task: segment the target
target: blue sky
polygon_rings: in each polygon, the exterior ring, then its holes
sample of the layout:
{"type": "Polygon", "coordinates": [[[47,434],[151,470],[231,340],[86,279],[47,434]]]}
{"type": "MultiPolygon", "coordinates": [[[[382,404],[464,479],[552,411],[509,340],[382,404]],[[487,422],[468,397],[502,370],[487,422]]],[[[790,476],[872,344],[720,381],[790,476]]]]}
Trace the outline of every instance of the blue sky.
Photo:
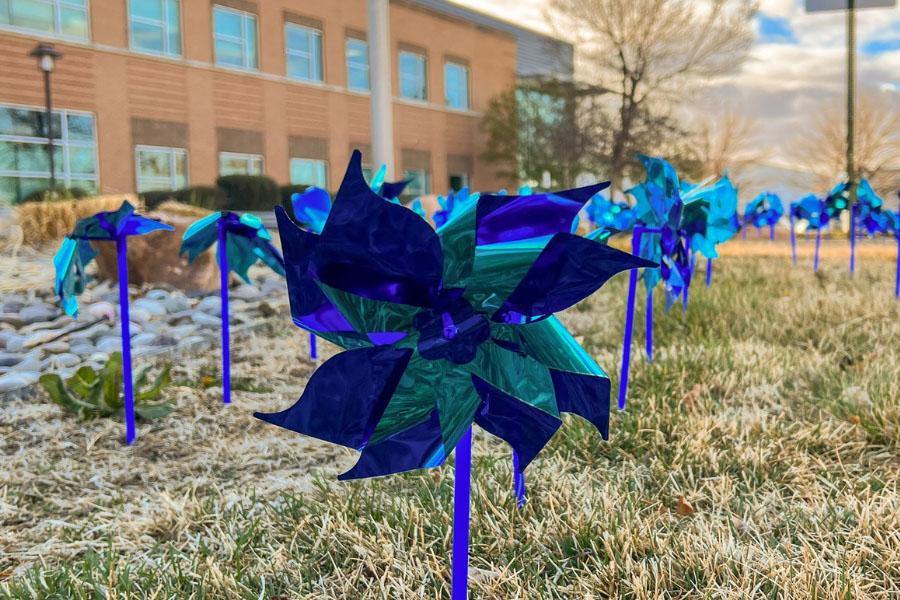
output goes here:
{"type": "MultiPolygon", "coordinates": [[[[757,119],[761,137],[771,149],[769,161],[776,166],[791,167],[790,148],[795,137],[802,134],[812,118],[821,110],[824,102],[838,102],[844,97],[846,81],[846,18],[844,12],[806,13],[803,0],[762,0],[755,24],[757,39],[741,72],[724,79],[708,83],[695,103],[701,112],[717,107],[737,109],[757,119]]],[[[861,86],[885,95],[888,101],[900,104],[900,8],[859,10],[857,18],[857,32],[859,47],[858,75],[861,86]]],[[[553,27],[546,17],[547,0],[453,0],[453,1],[535,29],[553,34],[553,27]]]]}

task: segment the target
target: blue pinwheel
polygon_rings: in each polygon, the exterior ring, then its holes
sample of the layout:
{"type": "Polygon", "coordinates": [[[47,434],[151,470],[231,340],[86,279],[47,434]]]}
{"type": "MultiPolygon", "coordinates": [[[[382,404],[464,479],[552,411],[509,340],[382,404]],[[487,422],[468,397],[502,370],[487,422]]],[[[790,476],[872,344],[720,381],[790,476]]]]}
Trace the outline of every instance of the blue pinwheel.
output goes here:
{"type": "Polygon", "coordinates": [[[711,286],[714,259],[718,258],[717,246],[726,242],[735,236],[740,227],[737,209],[738,199],[738,190],[726,174],[713,185],[682,186],[682,201],[686,204],[682,220],[682,226],[686,234],[690,236],[690,247],[692,251],[692,269],[697,252],[707,258],[706,279],[706,287],[711,286]]]}
{"type": "Polygon", "coordinates": [[[250,282],[248,269],[259,260],[280,275],[285,276],[283,257],[271,242],[271,236],[258,217],[250,214],[239,215],[228,211],[219,211],[211,214],[193,223],[185,232],[179,254],[186,254],[190,263],[216,243],[217,247],[217,263],[219,267],[222,329],[222,356],[223,402],[229,405],[231,401],[230,347],[228,285],[229,274],[232,270],[246,282],[250,282]]]}
{"type": "Polygon", "coordinates": [[[464,187],[457,191],[451,190],[446,197],[440,195],[437,199],[441,209],[434,213],[433,218],[436,227],[440,228],[454,216],[467,210],[468,206],[477,202],[479,195],[478,193],[470,193],[468,187],[464,187]]]}
{"type": "Polygon", "coordinates": [[[814,194],[810,194],[790,204],[789,216],[790,220],[790,236],[792,248],[792,263],[797,264],[795,222],[800,221],[805,222],[807,231],[814,230],[816,235],[813,267],[814,272],[818,272],[822,230],[828,226],[830,218],[826,202],[814,194]]]}
{"type": "Polygon", "coordinates": [[[770,240],[774,240],[774,229],[776,224],[780,221],[784,214],[784,209],[781,200],[778,195],[770,192],[762,192],[745,206],[743,223],[744,229],[743,236],[746,240],[748,226],[752,225],[758,229],[768,226],[770,240]]]}
{"type": "Polygon", "coordinates": [[[78,221],[72,233],[66,237],[53,259],[55,270],[55,292],[60,298],[64,311],[71,316],[77,315],[78,309],[76,296],[84,291],[86,284],[86,267],[98,253],[91,244],[96,241],[112,241],[116,243],[119,290],[121,339],[122,339],[124,404],[126,427],[126,443],[131,445],[136,437],[131,357],[127,254],[127,237],[137,235],[142,235],[161,230],[173,230],[172,226],[136,214],[133,206],[128,201],[124,201],[117,211],[104,211],[78,221]]]}
{"type": "MultiPolygon", "coordinates": [[[[856,255],[856,239],[858,235],[866,235],[871,237],[879,233],[886,235],[890,233],[890,212],[884,210],[884,201],[872,188],[867,179],[862,178],[857,185],[857,196],[856,201],[851,208],[850,231],[850,244],[851,248],[850,257],[850,274],[855,273],[856,255]]],[[[849,203],[849,186],[846,181],[832,189],[832,193],[846,196],[849,203]]]]}
{"type": "Polygon", "coordinates": [[[563,411],[582,416],[608,436],[610,380],[553,315],[591,294],[616,272],[654,264],[571,233],[571,223],[585,201],[606,184],[552,194],[524,196],[484,195],[436,231],[410,210],[384,201],[364,183],[359,152],[355,152],[321,236],[298,227],[282,210],[276,209],[285,260],[293,323],[346,349],[325,362],[312,376],[299,401],[283,412],[255,415],[270,424],[361,451],[357,464],[339,479],[364,478],[439,466],[456,447],[453,598],[464,597],[466,588],[471,430],[473,423],[510,444],[519,456],[517,469],[523,472],[560,426],[563,411]]]}
{"type": "MultiPolygon", "coordinates": [[[[645,332],[645,346],[648,360],[652,362],[653,352],[653,290],[661,280],[665,286],[667,311],[680,297],[686,310],[693,271],[691,242],[698,234],[705,243],[707,235],[710,199],[699,193],[703,186],[682,185],[673,166],[663,159],[638,155],[646,171],[645,181],[626,191],[637,199],[634,209],[636,219],[632,236],[632,248],[634,253],[659,265],[655,268],[644,269],[642,276],[647,290],[645,332]],[[682,195],[682,189],[691,196],[686,202],[682,195]]],[[[623,346],[623,354],[618,402],[621,409],[625,407],[627,395],[635,300],[638,276],[635,270],[630,275],[623,346]]],[[[710,239],[718,239],[718,234],[712,230],[710,239]]]]}
{"type": "Polygon", "coordinates": [[[374,192],[385,199],[394,203],[399,204],[399,197],[412,181],[407,179],[394,182],[386,182],[387,165],[382,165],[373,177],[370,186],[374,192]]]}
{"type": "Polygon", "coordinates": [[[585,209],[587,216],[594,228],[613,233],[628,231],[634,226],[636,218],[635,212],[631,206],[624,202],[612,201],[600,194],[596,194],[587,205],[585,209]]]}

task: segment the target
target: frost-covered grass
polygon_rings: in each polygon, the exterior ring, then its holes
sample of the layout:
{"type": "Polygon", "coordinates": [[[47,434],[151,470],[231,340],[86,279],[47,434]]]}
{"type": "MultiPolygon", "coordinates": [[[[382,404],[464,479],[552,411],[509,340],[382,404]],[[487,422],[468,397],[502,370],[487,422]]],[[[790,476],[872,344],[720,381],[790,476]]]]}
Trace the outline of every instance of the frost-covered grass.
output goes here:
{"type": "MultiPolygon", "coordinates": [[[[643,362],[643,333],[636,329],[629,408],[613,416],[610,442],[603,442],[590,427],[572,417],[528,470],[529,502],[523,511],[515,509],[508,449],[481,432],[476,435],[471,557],[473,598],[559,599],[685,597],[891,598],[900,595],[900,313],[893,296],[893,263],[868,256],[854,279],[847,277],[846,259],[826,258],[819,276],[759,249],[753,259],[727,255],[716,266],[714,287],[705,290],[700,271],[686,316],[677,307],[664,316],[658,303],[655,364],[643,362]]],[[[215,363],[217,352],[176,365],[178,411],[168,418],[142,427],[135,447],[121,447],[121,424],[111,422],[75,423],[42,397],[0,403],[0,580],[0,598],[449,598],[453,467],[357,483],[335,483],[334,474],[353,463],[353,453],[256,423],[250,412],[287,406],[297,397],[313,366],[306,361],[305,336],[291,330],[287,315],[273,318],[272,332],[244,339],[234,374],[261,384],[241,386],[230,409],[220,406],[215,387],[204,389],[200,381],[215,363]]],[[[563,317],[617,384],[627,276],[623,275],[563,317]]],[[[642,301],[636,323],[643,323],[642,301]]]]}

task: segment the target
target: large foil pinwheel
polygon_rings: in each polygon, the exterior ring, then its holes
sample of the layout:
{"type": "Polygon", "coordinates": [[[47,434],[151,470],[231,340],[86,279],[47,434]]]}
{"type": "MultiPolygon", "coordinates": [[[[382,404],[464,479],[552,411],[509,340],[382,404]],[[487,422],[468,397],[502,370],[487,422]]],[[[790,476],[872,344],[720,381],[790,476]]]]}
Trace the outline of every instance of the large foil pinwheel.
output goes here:
{"type": "Polygon", "coordinates": [[[76,296],[84,291],[86,283],[86,267],[98,253],[91,243],[98,241],[114,241],[116,245],[119,289],[120,317],[123,363],[124,414],[126,423],[126,443],[131,445],[136,437],[130,339],[127,251],[127,237],[137,235],[143,235],[160,230],[173,230],[172,226],[136,214],[133,206],[128,201],[124,201],[117,211],[104,211],[78,221],[72,233],[66,237],[53,259],[55,270],[55,290],[66,313],[74,317],[78,311],[76,296]]]}
{"type": "Polygon", "coordinates": [[[271,242],[272,238],[259,217],[249,214],[240,215],[227,211],[217,211],[193,223],[185,232],[179,254],[187,254],[189,262],[193,261],[215,243],[217,247],[217,263],[219,267],[222,329],[222,361],[223,403],[229,404],[231,399],[229,309],[228,290],[229,272],[233,271],[246,282],[250,283],[248,269],[259,260],[280,275],[285,276],[283,257],[271,242]]]}
{"type": "MultiPolygon", "coordinates": [[[[851,206],[850,233],[850,271],[852,275],[855,271],[856,261],[856,244],[857,236],[862,235],[870,237],[880,233],[886,235],[890,233],[890,211],[884,211],[884,202],[872,188],[867,179],[862,178],[857,185],[856,194],[856,202],[851,206]]],[[[834,187],[830,195],[844,197],[849,204],[850,201],[850,187],[848,182],[843,182],[834,187]]]]}
{"type": "Polygon", "coordinates": [[[784,215],[784,210],[782,202],[778,195],[770,192],[762,192],[746,205],[744,212],[743,225],[744,229],[743,236],[746,239],[748,227],[751,225],[759,230],[764,227],[768,227],[770,240],[774,240],[774,230],[775,226],[784,215]]]}
{"type": "Polygon", "coordinates": [[[830,219],[829,212],[825,201],[813,194],[808,195],[790,204],[789,216],[790,220],[790,236],[792,248],[792,261],[795,265],[797,261],[795,223],[799,221],[805,222],[807,231],[813,230],[816,234],[813,268],[814,272],[818,272],[822,230],[828,226],[830,219]]]}
{"type": "Polygon", "coordinates": [[[367,186],[360,169],[360,154],[355,151],[321,236],[302,229],[276,208],[285,257],[292,316],[297,325],[346,349],[318,367],[298,402],[283,412],[255,415],[262,420],[299,433],[360,450],[359,462],[339,479],[355,479],[439,466],[456,447],[453,597],[465,597],[468,534],[470,443],[473,424],[506,441],[519,454],[518,469],[524,471],[561,425],[561,412],[574,413],[586,419],[607,437],[610,382],[605,374],[553,315],[593,293],[616,272],[654,264],[570,233],[572,220],[588,199],[606,184],[552,194],[524,196],[484,195],[437,231],[407,208],[386,202],[367,186]]]}

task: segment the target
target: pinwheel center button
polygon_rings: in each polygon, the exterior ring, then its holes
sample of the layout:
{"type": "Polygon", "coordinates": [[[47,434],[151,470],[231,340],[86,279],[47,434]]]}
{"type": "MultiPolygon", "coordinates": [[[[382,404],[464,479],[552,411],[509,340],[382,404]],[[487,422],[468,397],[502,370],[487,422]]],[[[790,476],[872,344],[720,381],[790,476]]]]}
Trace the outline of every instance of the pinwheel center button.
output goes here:
{"type": "Polygon", "coordinates": [[[467,364],[475,358],[478,346],[486,341],[490,335],[490,326],[486,317],[476,312],[465,298],[459,296],[450,298],[442,297],[437,299],[432,308],[424,309],[415,316],[414,324],[419,334],[417,349],[422,357],[429,360],[447,360],[456,364],[467,364]]]}

